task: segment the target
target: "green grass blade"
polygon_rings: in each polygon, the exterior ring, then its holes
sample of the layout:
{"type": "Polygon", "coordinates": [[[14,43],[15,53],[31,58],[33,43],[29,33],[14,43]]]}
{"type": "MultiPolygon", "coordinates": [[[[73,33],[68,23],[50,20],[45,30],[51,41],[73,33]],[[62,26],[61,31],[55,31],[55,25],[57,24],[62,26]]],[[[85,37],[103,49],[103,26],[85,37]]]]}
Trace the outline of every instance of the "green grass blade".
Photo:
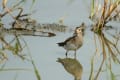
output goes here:
{"type": "Polygon", "coordinates": [[[41,80],[41,78],[38,70],[33,60],[32,59],[32,63],[34,70],[35,74],[37,78],[37,80],[41,80]]]}
{"type": "Polygon", "coordinates": [[[115,75],[112,71],[111,69],[110,72],[111,80],[116,80],[116,76],[115,75]]]}
{"type": "Polygon", "coordinates": [[[36,74],[37,80],[41,80],[41,78],[38,70],[32,58],[32,55],[31,55],[29,47],[27,45],[26,41],[24,39],[23,37],[22,39],[24,42],[29,52],[29,56],[31,60],[32,65],[33,65],[35,76],[36,74]]]}
{"type": "Polygon", "coordinates": [[[0,69],[0,71],[31,71],[31,69],[23,68],[5,68],[3,69],[4,68],[0,69]]]}
{"type": "Polygon", "coordinates": [[[95,5],[94,7],[95,3],[95,0],[92,0],[91,7],[91,13],[90,17],[92,18],[94,15],[95,5]]]}
{"type": "Polygon", "coordinates": [[[93,80],[94,78],[94,73],[93,75],[94,67],[94,55],[91,60],[91,70],[89,78],[89,80],[93,80]]]}

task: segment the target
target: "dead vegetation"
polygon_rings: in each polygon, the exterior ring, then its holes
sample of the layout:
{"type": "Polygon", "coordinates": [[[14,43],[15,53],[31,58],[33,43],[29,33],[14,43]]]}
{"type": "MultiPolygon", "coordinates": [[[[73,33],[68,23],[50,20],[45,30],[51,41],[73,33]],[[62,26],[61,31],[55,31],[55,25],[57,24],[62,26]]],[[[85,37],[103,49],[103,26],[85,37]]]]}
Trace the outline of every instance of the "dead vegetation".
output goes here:
{"type": "MultiPolygon", "coordinates": [[[[93,55],[91,62],[91,73],[89,79],[90,80],[98,80],[98,76],[100,75],[100,72],[102,72],[103,66],[105,63],[110,65],[106,65],[109,66],[109,69],[111,73],[112,76],[113,74],[112,71],[112,61],[116,63],[120,64],[120,59],[119,61],[120,55],[120,50],[119,52],[120,47],[117,45],[119,45],[120,35],[120,30],[119,32],[115,30],[115,34],[111,35],[110,34],[106,36],[106,28],[111,28],[111,26],[107,26],[108,22],[113,21],[120,20],[120,10],[119,8],[120,0],[104,0],[98,4],[96,0],[92,0],[91,9],[91,14],[89,18],[94,22],[94,23],[91,30],[95,33],[94,38],[96,48],[95,55],[93,55]],[[97,53],[101,53],[99,52],[98,51],[98,43],[97,45],[96,40],[100,40],[97,42],[99,42],[100,48],[102,55],[102,61],[100,66],[95,76],[93,76],[94,74],[94,68],[93,70],[94,64],[94,60],[96,59],[94,59],[97,54],[97,53]],[[112,39],[108,37],[111,36],[112,38],[112,39]],[[100,6],[102,7],[99,7],[100,6]]],[[[116,79],[112,79],[113,77],[113,75],[111,79],[114,80],[116,79]]],[[[112,28],[114,27],[113,25],[112,28]]],[[[114,76],[115,78],[115,73],[114,76]]],[[[111,33],[113,33],[112,31],[111,33]]]]}

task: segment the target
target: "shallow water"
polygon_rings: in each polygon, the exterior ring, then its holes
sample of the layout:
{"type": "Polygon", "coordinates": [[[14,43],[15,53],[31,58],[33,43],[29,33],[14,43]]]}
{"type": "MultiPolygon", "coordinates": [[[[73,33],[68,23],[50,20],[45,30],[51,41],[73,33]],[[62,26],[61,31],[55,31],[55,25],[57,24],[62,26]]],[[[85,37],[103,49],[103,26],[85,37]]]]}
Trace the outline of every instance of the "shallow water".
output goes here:
{"type": "MultiPolygon", "coordinates": [[[[68,73],[60,63],[56,62],[58,58],[65,58],[65,50],[57,45],[56,43],[63,41],[67,38],[71,36],[73,32],[66,32],[64,33],[57,33],[56,32],[57,36],[49,38],[43,37],[24,37],[24,38],[28,45],[34,61],[38,69],[42,80],[72,80],[74,79],[73,76],[68,73]]],[[[85,22],[87,26],[90,26],[91,23],[89,19],[88,20],[89,13],[89,9],[87,5],[90,3],[88,1],[80,0],[75,0],[71,3],[67,2],[67,0],[36,0],[36,1],[33,7],[33,11],[35,8],[36,12],[34,14],[33,12],[32,18],[36,19],[39,23],[58,23],[58,21],[61,17],[65,17],[64,22],[64,24],[68,26],[73,29],[77,26],[81,24],[83,22],[85,22]]],[[[93,32],[90,31],[88,27],[87,29],[84,38],[84,43],[82,47],[77,51],[77,59],[81,64],[83,67],[83,71],[82,80],[87,80],[89,79],[90,71],[90,61],[95,51],[94,40],[93,36],[93,32]]],[[[36,77],[33,70],[23,71],[16,70],[14,71],[6,71],[0,72],[0,80],[14,80],[14,79],[17,73],[17,79],[15,80],[36,80],[36,77]]],[[[6,68],[22,68],[33,69],[33,68],[30,62],[26,61],[23,61],[17,57],[10,54],[9,53],[9,58],[5,67],[6,68]]],[[[100,76],[99,80],[108,80],[106,79],[107,77],[106,72],[101,72],[103,73],[102,76],[100,76]]],[[[120,65],[118,65],[112,68],[116,69],[114,71],[119,74],[120,69],[120,65]]],[[[27,3],[25,6],[26,11],[24,12],[30,11],[27,9],[31,6],[28,6],[32,3],[27,3]]],[[[74,54],[73,53],[75,52],[69,52],[68,56],[71,58],[73,58],[74,54]]],[[[94,64],[97,66],[98,68],[99,63],[94,64]]],[[[23,52],[26,53],[27,51],[23,52]]],[[[99,59],[100,58],[96,59],[99,60],[99,59]]]]}

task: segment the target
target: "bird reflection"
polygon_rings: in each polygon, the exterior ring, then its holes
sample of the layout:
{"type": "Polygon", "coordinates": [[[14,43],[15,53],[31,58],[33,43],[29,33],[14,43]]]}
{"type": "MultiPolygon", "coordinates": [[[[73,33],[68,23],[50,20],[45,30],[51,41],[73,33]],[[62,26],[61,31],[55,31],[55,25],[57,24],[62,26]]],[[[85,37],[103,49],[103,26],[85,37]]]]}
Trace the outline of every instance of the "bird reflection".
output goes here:
{"type": "Polygon", "coordinates": [[[74,80],[81,80],[83,69],[82,65],[80,63],[77,59],[67,58],[65,58],[61,59],[63,58],[58,58],[57,62],[61,63],[67,72],[74,76],[74,80]]]}

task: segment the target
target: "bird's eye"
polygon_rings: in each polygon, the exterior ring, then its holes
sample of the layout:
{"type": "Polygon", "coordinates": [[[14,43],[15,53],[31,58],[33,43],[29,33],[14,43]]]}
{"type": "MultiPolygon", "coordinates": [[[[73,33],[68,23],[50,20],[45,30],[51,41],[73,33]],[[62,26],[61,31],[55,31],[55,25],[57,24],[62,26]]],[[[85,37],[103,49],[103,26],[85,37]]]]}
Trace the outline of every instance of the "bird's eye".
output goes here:
{"type": "Polygon", "coordinates": [[[77,29],[80,31],[81,31],[81,29],[77,29]]]}

